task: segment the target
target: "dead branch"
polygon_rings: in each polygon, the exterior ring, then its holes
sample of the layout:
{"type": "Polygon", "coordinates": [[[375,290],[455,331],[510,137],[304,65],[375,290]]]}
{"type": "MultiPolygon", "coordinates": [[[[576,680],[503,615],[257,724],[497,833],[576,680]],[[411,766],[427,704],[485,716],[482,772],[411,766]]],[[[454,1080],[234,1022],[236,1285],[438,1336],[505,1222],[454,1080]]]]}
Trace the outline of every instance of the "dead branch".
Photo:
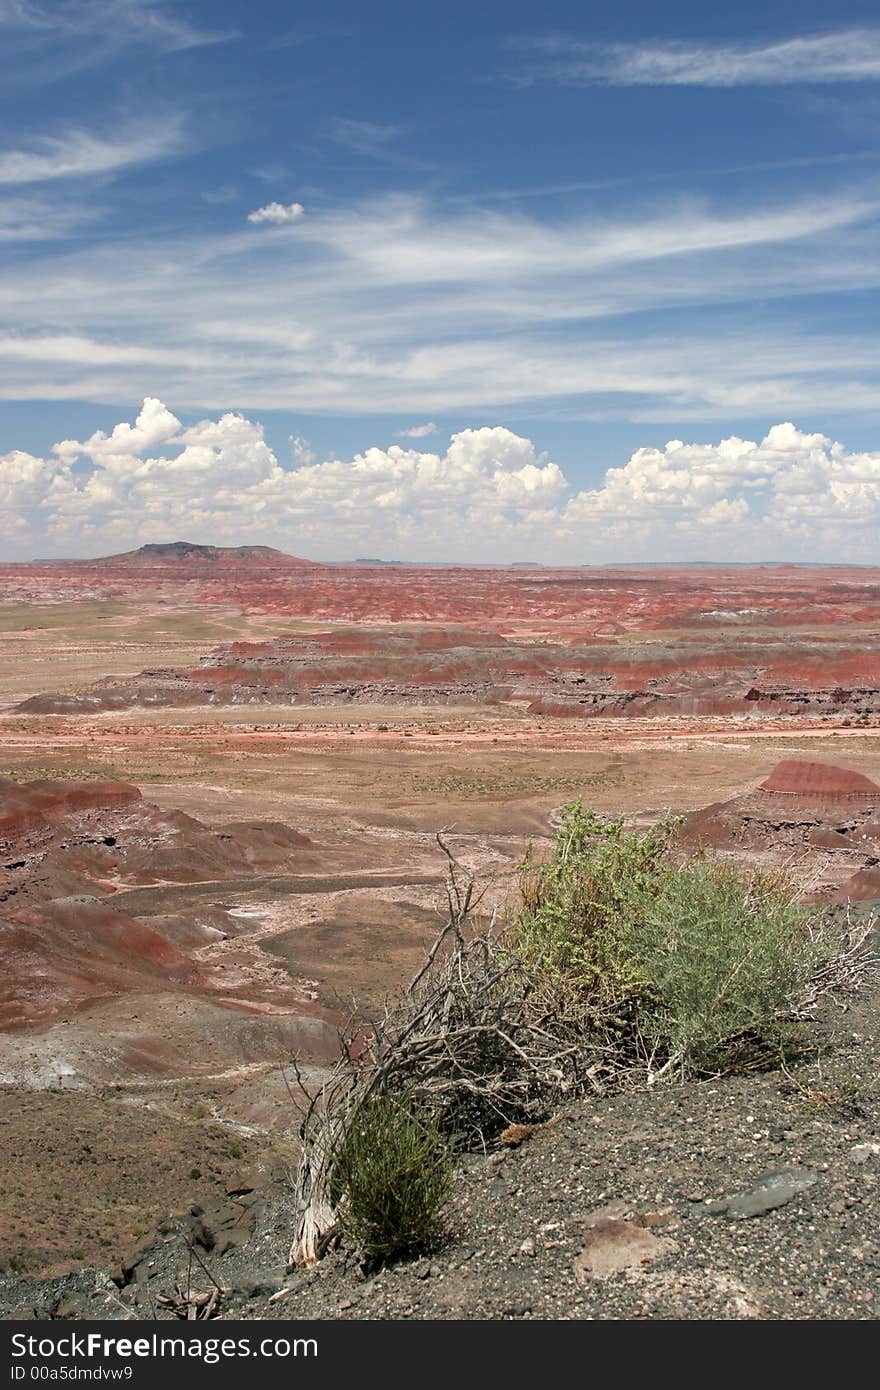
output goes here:
{"type": "Polygon", "coordinates": [[[347,1050],[322,1090],[310,1100],[301,1129],[303,1149],[296,1185],[296,1232],[290,1260],[295,1265],[313,1265],[335,1233],[336,1220],[329,1194],[334,1152],[360,1108],[374,1095],[404,1093],[431,1112],[443,1129],[463,1147],[485,1147],[494,1135],[513,1123],[540,1124],[563,1100],[588,1090],[602,1090],[600,1075],[613,1067],[613,1049],[600,1030],[589,1028],[569,1011],[545,1009],[534,996],[530,979],[520,960],[493,933],[466,941],[459,912],[469,911],[474,897],[459,880],[449,888],[451,916],[436,938],[424,964],[395,1008],[389,1008],[356,1058],[347,1050]]]}
{"type": "Polygon", "coordinates": [[[219,1316],[224,1291],[219,1285],[203,1291],[192,1291],[188,1283],[185,1292],[178,1281],[175,1286],[173,1295],[159,1295],[156,1301],[159,1306],[170,1309],[180,1320],[208,1320],[219,1316]]]}

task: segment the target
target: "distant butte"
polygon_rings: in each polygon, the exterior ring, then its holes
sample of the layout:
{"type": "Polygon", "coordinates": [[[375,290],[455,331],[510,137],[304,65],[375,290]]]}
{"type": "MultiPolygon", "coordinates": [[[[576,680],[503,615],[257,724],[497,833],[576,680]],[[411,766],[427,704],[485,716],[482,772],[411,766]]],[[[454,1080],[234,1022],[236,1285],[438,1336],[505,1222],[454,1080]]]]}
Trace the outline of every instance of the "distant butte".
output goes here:
{"type": "Polygon", "coordinates": [[[146,544],[135,550],[79,563],[105,566],[161,566],[192,563],[221,564],[259,564],[276,567],[313,566],[316,562],[290,555],[268,546],[257,545],[251,546],[223,547],[199,544],[186,541],[146,544]]]}
{"type": "Polygon", "coordinates": [[[711,845],[728,850],[752,849],[800,856],[810,850],[831,851],[853,874],[834,889],[833,901],[857,900],[878,897],[878,852],[880,848],[880,788],[867,777],[851,769],[830,764],[783,759],[756,789],[725,802],[714,804],[689,813],[681,830],[685,843],[711,845]]]}
{"type": "Polygon", "coordinates": [[[865,776],[852,770],[827,764],[796,760],[782,760],[759,787],[764,792],[808,799],[859,801],[880,801],[880,787],[865,776]]]}

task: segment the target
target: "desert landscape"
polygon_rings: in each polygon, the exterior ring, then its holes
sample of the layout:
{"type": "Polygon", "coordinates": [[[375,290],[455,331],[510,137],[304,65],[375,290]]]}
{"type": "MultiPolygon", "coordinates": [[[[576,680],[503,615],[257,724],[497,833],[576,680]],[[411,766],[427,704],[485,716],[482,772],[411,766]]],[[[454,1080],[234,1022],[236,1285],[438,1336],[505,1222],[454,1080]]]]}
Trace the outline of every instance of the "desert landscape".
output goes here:
{"type": "Polygon", "coordinates": [[[366,1023],[413,973],[443,922],[445,861],[434,837],[441,830],[486,892],[483,911],[503,910],[527,846],[546,851],[563,806],[575,801],[646,827],[669,813],[684,817],[683,837],[747,861],[792,867],[815,900],[873,907],[880,894],[880,569],[823,567],[462,568],[308,564],[264,548],[225,549],[169,543],[98,561],[0,566],[0,848],[0,1062],[4,1201],[0,1261],[9,1273],[43,1276],[117,1256],[181,1203],[282,1177],[294,1161],[299,1113],[289,1074],[294,1057],[304,1077],[319,1080],[338,1054],[338,1031],[353,1019],[366,1023]]]}
{"type": "MultiPolygon", "coordinates": [[[[253,1327],[225,1358],[257,1356],[261,1382],[319,1343],[349,1380],[376,1350],[314,1323],[346,1321],[856,1320],[880,1318],[880,304],[876,131],[880,18],[864,0],[737,5],[376,5],[344,0],[0,0],[4,116],[0,176],[0,1327],[38,1321],[46,1337],[13,1352],[12,1379],[135,1374],[121,1352],[79,1353],[59,1323],[194,1324],[275,1323],[272,1358],[253,1327]]],[[[497,1374],[524,1375],[523,1338],[492,1327],[440,1352],[473,1361],[476,1336],[497,1374]]],[[[535,1351],[552,1365],[556,1328],[535,1351]]]]}

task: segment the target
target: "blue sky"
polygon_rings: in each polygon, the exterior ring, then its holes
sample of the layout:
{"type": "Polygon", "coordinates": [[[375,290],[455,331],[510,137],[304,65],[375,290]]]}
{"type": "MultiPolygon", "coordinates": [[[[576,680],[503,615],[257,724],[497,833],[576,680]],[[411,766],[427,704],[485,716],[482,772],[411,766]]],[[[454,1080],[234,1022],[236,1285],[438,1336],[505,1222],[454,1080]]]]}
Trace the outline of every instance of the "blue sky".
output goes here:
{"type": "Polygon", "coordinates": [[[229,541],[261,538],[323,559],[356,553],[473,559],[874,558],[880,509],[880,141],[880,23],[876,3],[665,4],[485,3],[152,3],[136,0],[0,0],[2,143],[0,147],[0,493],[6,516],[0,554],[96,552],[175,533],[229,541]]]}

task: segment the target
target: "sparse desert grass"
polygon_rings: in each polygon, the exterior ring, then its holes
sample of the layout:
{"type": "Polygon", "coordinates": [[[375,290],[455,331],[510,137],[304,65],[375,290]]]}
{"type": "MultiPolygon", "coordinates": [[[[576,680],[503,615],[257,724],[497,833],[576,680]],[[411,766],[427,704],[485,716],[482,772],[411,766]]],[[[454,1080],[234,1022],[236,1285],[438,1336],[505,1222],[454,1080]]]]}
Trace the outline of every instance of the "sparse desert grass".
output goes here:
{"type": "Polygon", "coordinates": [[[371,1266],[425,1253],[435,1247],[443,1235],[443,1209],[451,1191],[452,1165],[447,1144],[431,1114],[412,1103],[406,1096],[376,1095],[361,1107],[343,1134],[333,1157],[331,1196],[344,1236],[361,1251],[371,1266]]]}

